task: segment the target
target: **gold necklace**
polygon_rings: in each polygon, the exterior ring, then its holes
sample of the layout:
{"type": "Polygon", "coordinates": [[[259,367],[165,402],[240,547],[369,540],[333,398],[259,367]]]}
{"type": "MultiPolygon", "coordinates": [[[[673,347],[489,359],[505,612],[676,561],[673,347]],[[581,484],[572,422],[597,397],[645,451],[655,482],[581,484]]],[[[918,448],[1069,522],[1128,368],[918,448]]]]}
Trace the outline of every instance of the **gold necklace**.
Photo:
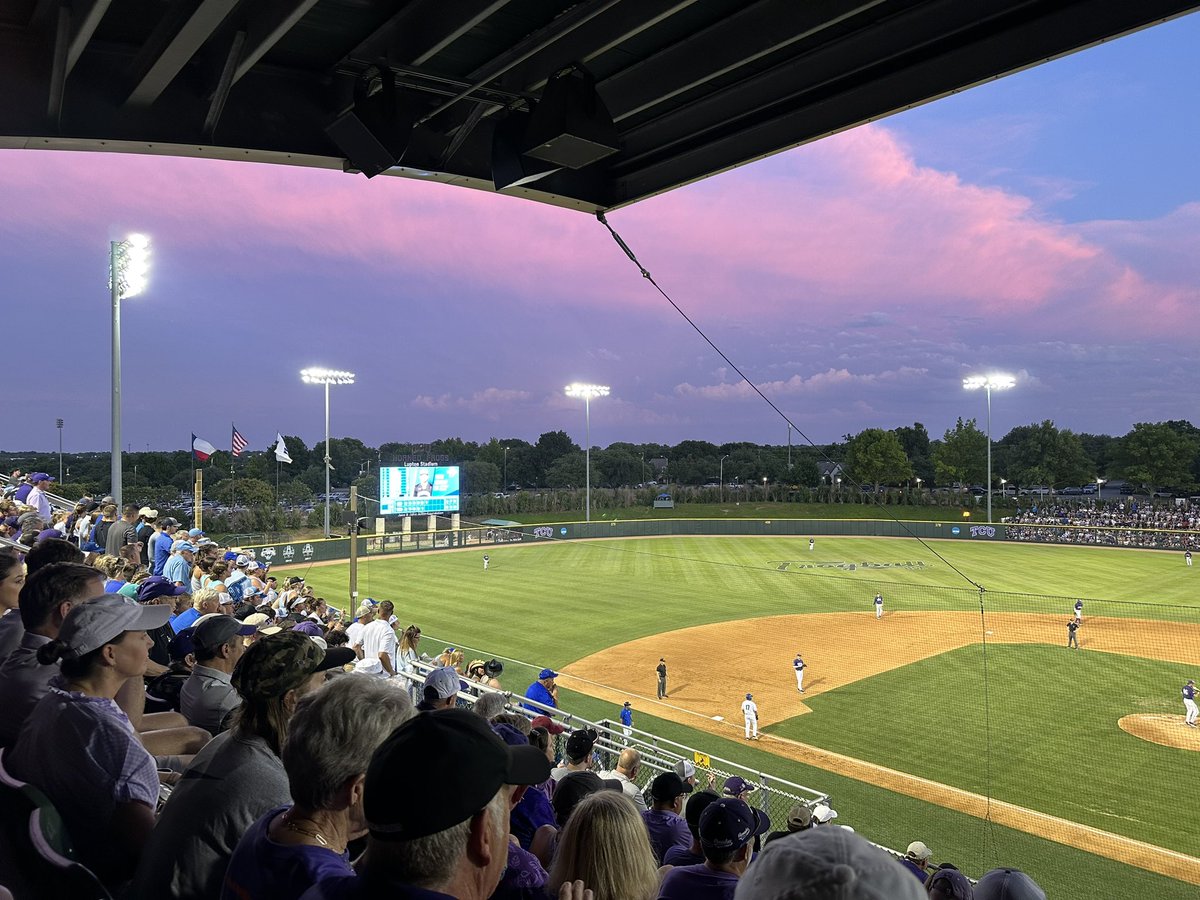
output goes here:
{"type": "MultiPolygon", "coordinates": [[[[319,831],[306,829],[300,826],[290,818],[290,812],[284,816],[284,826],[289,830],[312,838],[319,842],[322,847],[329,847],[329,842],[319,831]]],[[[312,821],[306,819],[303,821],[312,821]]]]}

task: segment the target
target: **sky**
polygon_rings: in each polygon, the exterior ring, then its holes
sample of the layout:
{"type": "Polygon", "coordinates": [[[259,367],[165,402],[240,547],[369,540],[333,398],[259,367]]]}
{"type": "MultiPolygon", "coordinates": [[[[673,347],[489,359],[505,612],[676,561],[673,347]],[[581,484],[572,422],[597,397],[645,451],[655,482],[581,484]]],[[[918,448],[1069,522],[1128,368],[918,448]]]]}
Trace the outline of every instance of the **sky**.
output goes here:
{"type": "MultiPolygon", "coordinates": [[[[608,384],[613,394],[591,404],[591,442],[787,441],[788,427],[640,276],[594,217],[501,196],[412,180],[253,164],[132,155],[0,150],[0,290],[9,381],[0,450],[54,449],[61,416],[66,451],[103,450],[110,444],[108,242],[136,231],[151,235],[154,254],[150,288],[122,305],[124,439],[131,449],[186,449],[192,433],[227,448],[232,423],[259,449],[281,432],[315,443],[324,436],[322,388],[301,384],[299,370],[313,364],[355,371],[356,385],[331,388],[331,431],[368,443],[521,437],[562,429],[584,443],[584,409],[562,391],[572,380],[608,384]]],[[[1197,174],[1200,15],[1192,15],[615,211],[608,218],[662,287],[799,428],[795,441],[829,442],[866,428],[923,423],[936,438],[959,417],[985,419],[985,397],[960,387],[965,376],[999,370],[1017,376],[1014,389],[993,395],[992,434],[1045,418],[1077,431],[1122,435],[1139,421],[1200,420],[1200,178],[1197,174]]]]}

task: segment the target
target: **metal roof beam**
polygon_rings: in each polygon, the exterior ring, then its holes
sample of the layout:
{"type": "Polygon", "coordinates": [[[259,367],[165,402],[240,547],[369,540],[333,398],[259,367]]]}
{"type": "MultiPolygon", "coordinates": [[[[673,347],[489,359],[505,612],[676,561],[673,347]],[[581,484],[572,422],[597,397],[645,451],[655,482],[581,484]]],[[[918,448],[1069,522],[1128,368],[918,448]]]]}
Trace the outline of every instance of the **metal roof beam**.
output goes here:
{"type": "Polygon", "coordinates": [[[257,0],[253,8],[253,12],[245,26],[245,41],[234,71],[231,86],[239,80],[315,6],[318,0],[276,0],[272,2],[257,0]]]}
{"type": "Polygon", "coordinates": [[[200,48],[213,34],[237,4],[239,0],[194,0],[174,5],[158,26],[139,55],[133,67],[138,81],[125,102],[132,106],[149,106],[157,99],[200,48]]]}

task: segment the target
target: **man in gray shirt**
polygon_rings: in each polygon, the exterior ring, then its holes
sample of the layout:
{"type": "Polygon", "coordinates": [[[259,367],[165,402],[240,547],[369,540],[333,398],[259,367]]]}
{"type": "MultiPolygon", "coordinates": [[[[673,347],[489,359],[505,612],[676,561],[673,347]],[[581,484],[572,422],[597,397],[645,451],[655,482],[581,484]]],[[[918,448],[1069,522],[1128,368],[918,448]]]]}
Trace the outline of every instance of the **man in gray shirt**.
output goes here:
{"type": "Polygon", "coordinates": [[[190,724],[204,729],[215,735],[227,729],[229,715],[242,701],[231,683],[231,676],[245,649],[244,637],[256,633],[256,625],[246,625],[229,615],[215,615],[207,618],[195,627],[193,638],[196,664],[180,692],[180,710],[190,724]]]}

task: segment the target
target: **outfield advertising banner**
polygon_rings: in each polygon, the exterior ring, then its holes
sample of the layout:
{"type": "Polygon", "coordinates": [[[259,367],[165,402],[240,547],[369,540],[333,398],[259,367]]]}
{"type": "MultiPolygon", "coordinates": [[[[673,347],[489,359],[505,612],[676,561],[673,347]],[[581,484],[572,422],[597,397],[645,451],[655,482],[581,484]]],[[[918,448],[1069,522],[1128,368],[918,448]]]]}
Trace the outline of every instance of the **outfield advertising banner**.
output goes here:
{"type": "Polygon", "coordinates": [[[393,466],[380,468],[380,515],[424,515],[457,512],[460,507],[460,489],[459,466],[393,466]]]}

